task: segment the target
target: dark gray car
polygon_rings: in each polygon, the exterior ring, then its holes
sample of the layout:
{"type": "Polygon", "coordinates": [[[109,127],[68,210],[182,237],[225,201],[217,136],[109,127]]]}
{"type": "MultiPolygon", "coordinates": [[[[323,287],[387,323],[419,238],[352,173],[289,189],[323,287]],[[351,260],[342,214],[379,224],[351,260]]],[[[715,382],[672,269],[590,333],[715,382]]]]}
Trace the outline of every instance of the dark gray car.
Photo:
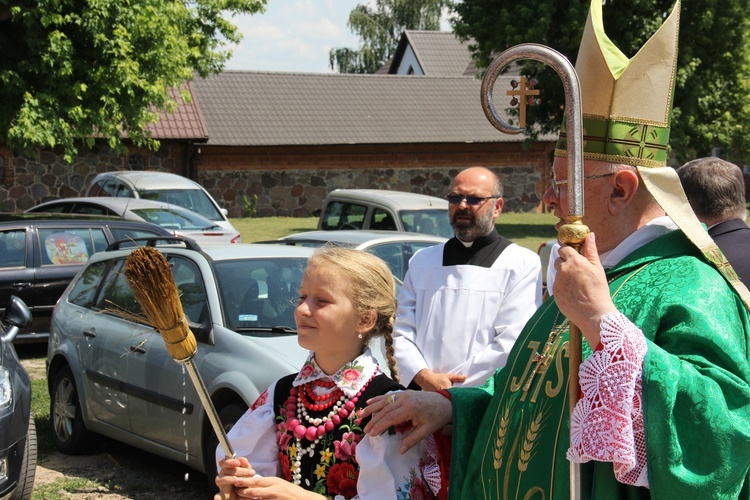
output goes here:
{"type": "Polygon", "coordinates": [[[24,301],[31,311],[33,319],[30,326],[21,330],[15,340],[15,344],[47,340],[53,307],[75,274],[81,270],[92,254],[104,250],[114,241],[155,236],[171,236],[168,230],[154,224],[111,217],[62,214],[0,214],[0,316],[4,311],[4,306],[13,294],[24,301]]]}

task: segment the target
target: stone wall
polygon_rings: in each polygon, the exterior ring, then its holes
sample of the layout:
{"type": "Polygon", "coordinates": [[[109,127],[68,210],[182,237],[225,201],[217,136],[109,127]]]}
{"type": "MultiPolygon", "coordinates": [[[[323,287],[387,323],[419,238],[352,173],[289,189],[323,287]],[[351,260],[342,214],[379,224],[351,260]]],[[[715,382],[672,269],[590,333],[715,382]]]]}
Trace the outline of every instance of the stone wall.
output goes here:
{"type": "MultiPolygon", "coordinates": [[[[327,155],[323,162],[320,155],[290,154],[262,155],[262,161],[255,161],[253,155],[198,155],[200,150],[181,143],[163,143],[157,153],[130,147],[129,154],[143,156],[145,169],[175,173],[192,177],[206,188],[222,207],[228,209],[230,217],[245,216],[245,200],[257,195],[257,216],[280,216],[303,217],[315,215],[327,193],[336,188],[364,188],[389,189],[441,196],[447,194],[451,180],[463,167],[484,164],[499,174],[505,185],[505,211],[531,211],[540,209],[541,195],[548,184],[549,159],[543,147],[537,152],[492,154],[440,153],[398,155],[388,154],[327,155]]],[[[0,212],[21,212],[43,201],[83,195],[87,186],[98,172],[128,169],[128,156],[120,155],[105,147],[92,149],[77,156],[72,164],[67,164],[60,153],[42,151],[37,158],[13,156],[9,150],[0,148],[4,176],[0,176],[0,212]]]]}
{"type": "MultiPolygon", "coordinates": [[[[355,188],[388,189],[418,193],[441,197],[448,193],[451,181],[460,169],[452,168],[432,169],[428,170],[404,168],[396,169],[381,169],[351,170],[258,170],[227,173],[223,171],[202,171],[199,175],[199,180],[221,205],[228,209],[231,217],[243,217],[243,195],[251,199],[254,194],[258,196],[256,207],[258,217],[272,216],[308,217],[317,214],[327,193],[337,188],[355,188]]],[[[539,209],[542,191],[539,187],[547,178],[535,166],[514,167],[494,168],[504,182],[505,211],[534,211],[539,209]]]]}

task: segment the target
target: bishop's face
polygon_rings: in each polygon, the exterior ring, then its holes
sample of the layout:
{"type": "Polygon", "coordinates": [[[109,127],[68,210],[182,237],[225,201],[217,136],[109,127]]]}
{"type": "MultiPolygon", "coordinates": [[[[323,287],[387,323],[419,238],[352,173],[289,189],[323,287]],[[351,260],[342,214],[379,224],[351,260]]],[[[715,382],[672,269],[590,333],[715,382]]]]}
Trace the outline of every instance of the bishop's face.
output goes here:
{"type": "MultiPolygon", "coordinates": [[[[596,236],[597,247],[600,253],[610,250],[616,246],[617,241],[613,236],[615,223],[609,211],[608,202],[614,187],[612,182],[614,175],[609,170],[610,163],[594,160],[584,160],[584,216],[582,221],[596,236]]],[[[543,195],[543,203],[553,209],[554,214],[559,220],[555,227],[558,232],[562,225],[568,223],[568,196],[571,188],[567,185],[567,159],[562,157],[555,157],[552,169],[552,177],[558,185],[556,190],[552,184],[543,195]]]]}

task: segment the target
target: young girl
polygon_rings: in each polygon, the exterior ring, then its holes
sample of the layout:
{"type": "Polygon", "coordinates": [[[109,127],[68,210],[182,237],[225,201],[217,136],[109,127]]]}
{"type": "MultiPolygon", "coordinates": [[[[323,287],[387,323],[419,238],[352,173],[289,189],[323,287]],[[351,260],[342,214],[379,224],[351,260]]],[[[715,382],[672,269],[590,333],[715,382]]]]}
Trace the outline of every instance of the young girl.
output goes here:
{"type": "Polygon", "coordinates": [[[312,351],[300,372],[283,378],[268,388],[227,434],[238,458],[226,459],[220,446],[217,450],[219,473],[215,481],[221,490],[214,500],[237,498],[277,498],[394,499],[429,498],[441,487],[434,443],[428,441],[403,455],[398,452],[404,429],[392,429],[374,438],[362,432],[365,423],[356,415],[369,398],[404,389],[381,372],[368,346],[370,340],[383,335],[390,372],[397,381],[393,347],[392,329],[396,308],[394,279],[382,260],[363,251],[327,246],[316,251],[309,261],[300,286],[300,295],[295,313],[299,345],[312,351]]]}

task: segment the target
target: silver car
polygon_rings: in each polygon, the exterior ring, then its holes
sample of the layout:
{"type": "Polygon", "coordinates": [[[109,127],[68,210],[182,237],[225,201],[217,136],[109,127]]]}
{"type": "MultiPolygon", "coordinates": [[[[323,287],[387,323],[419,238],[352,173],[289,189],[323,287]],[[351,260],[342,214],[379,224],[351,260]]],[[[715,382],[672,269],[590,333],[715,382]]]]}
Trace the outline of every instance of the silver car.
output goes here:
{"type": "Polygon", "coordinates": [[[316,247],[329,243],[354,248],[372,253],[384,260],[395,277],[402,283],[407,270],[409,261],[417,250],[448,241],[446,237],[404,232],[356,230],[340,230],[338,231],[313,231],[298,233],[280,238],[277,243],[289,245],[316,247]]]}
{"type": "Polygon", "coordinates": [[[241,235],[236,229],[223,227],[219,223],[212,221],[200,214],[174,204],[164,202],[141,199],[112,197],[76,197],[44,202],[24,211],[28,213],[68,213],[115,216],[128,220],[133,220],[149,222],[160,226],[169,231],[174,235],[192,238],[200,244],[229,243],[242,243],[241,235]]]}
{"type": "Polygon", "coordinates": [[[184,176],[166,172],[148,171],[113,171],[97,174],[88,186],[85,195],[99,197],[122,197],[137,198],[174,204],[200,214],[226,229],[236,230],[228,219],[228,213],[225,208],[221,208],[205,188],[198,183],[184,176]]]}
{"type": "MultiPolygon", "coordinates": [[[[47,369],[54,442],[59,450],[72,455],[87,449],[97,433],[208,473],[211,484],[215,470],[214,453],[218,444],[197,394],[184,368],[169,355],[162,337],[137,317],[141,312],[122,270],[130,250],[113,249],[93,255],[63,294],[54,311],[48,348],[47,369]]],[[[193,242],[180,240],[174,244],[158,247],[170,263],[183,307],[199,346],[193,359],[225,428],[229,429],[266,388],[277,379],[300,369],[308,353],[298,345],[293,315],[302,275],[313,249],[302,247],[280,247],[276,245],[238,244],[201,248],[193,242]]]]}

